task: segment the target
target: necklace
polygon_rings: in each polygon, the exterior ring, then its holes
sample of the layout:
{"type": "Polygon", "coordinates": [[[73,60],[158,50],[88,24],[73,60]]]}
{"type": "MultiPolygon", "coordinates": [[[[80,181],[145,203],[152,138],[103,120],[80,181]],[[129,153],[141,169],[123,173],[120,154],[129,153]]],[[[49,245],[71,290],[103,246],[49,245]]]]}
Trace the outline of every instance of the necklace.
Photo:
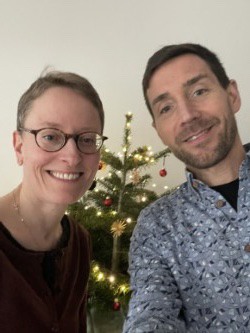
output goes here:
{"type": "Polygon", "coordinates": [[[35,248],[31,247],[35,250],[40,250],[40,245],[36,237],[34,236],[32,231],[25,221],[25,220],[21,214],[20,209],[20,204],[17,203],[16,196],[15,194],[17,190],[16,190],[12,192],[12,196],[13,200],[12,204],[15,211],[19,218],[20,222],[24,225],[28,232],[30,236],[30,240],[32,240],[32,242],[35,246],[35,248]]]}
{"type": "Polygon", "coordinates": [[[22,223],[26,223],[24,222],[24,218],[21,216],[20,209],[20,208],[16,201],[15,193],[14,190],[12,194],[13,200],[13,206],[15,210],[16,211],[18,216],[19,216],[19,218],[22,223]]]}
{"type": "MultiPolygon", "coordinates": [[[[12,193],[13,202],[12,203],[13,207],[16,212],[16,213],[19,218],[20,222],[24,225],[28,232],[30,236],[30,239],[35,246],[34,250],[38,250],[40,251],[43,247],[45,249],[42,250],[48,250],[46,245],[45,248],[44,247],[44,243],[42,246],[41,244],[41,240],[39,237],[39,242],[37,237],[35,237],[31,229],[21,214],[20,209],[20,202],[18,205],[16,198],[16,194],[17,190],[14,190],[12,193]]],[[[52,247],[55,247],[54,243],[52,247]]],[[[57,243],[59,242],[57,239],[57,243]]]]}

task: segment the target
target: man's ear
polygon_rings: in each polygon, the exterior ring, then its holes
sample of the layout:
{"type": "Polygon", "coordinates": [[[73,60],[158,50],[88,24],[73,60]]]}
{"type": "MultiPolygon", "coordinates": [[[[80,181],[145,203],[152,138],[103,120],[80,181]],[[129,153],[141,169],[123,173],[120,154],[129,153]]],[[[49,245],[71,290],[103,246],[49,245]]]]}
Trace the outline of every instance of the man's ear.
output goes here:
{"type": "Polygon", "coordinates": [[[241,104],[241,100],[237,85],[236,81],[234,80],[230,80],[230,82],[227,88],[230,104],[232,109],[234,113],[236,113],[240,110],[241,104]]]}
{"type": "Polygon", "coordinates": [[[17,160],[18,165],[22,165],[23,163],[22,145],[22,139],[21,135],[19,131],[14,131],[13,134],[13,145],[15,152],[17,160]]]}

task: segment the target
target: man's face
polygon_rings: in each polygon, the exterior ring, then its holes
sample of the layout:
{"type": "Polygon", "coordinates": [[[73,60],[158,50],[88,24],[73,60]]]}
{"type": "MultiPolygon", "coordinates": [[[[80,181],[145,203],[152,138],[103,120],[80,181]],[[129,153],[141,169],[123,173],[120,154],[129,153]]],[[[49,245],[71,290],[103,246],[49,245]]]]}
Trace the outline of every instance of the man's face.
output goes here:
{"type": "Polygon", "coordinates": [[[225,90],[204,60],[195,55],[190,54],[186,54],[173,59],[162,65],[152,76],[147,93],[148,98],[154,118],[153,124],[164,144],[170,148],[176,157],[183,161],[190,170],[210,168],[223,160],[228,154],[234,144],[237,133],[237,128],[234,114],[240,109],[240,99],[236,84],[233,80],[225,90]]]}

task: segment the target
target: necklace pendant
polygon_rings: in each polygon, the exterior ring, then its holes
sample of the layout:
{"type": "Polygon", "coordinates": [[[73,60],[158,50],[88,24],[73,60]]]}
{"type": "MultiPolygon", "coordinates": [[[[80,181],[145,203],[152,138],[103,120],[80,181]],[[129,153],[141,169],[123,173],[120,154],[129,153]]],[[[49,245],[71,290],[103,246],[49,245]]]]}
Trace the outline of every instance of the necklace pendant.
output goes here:
{"type": "Polygon", "coordinates": [[[18,211],[19,208],[17,204],[15,203],[13,203],[13,205],[14,209],[18,211]]]}

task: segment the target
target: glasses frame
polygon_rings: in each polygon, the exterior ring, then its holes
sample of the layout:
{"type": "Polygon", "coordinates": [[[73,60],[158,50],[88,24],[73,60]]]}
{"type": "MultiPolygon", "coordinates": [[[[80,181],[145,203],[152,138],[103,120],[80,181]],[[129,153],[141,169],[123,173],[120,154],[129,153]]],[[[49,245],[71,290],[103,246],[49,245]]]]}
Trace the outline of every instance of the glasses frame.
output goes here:
{"type": "Polygon", "coordinates": [[[75,141],[77,149],[81,152],[81,153],[91,155],[89,154],[94,154],[98,152],[99,152],[103,145],[104,141],[108,139],[108,137],[101,135],[95,132],[82,132],[78,134],[68,134],[56,128],[49,128],[51,127],[38,129],[37,130],[21,127],[17,130],[20,132],[26,132],[34,135],[35,137],[35,141],[38,147],[47,152],[56,152],[61,150],[67,143],[70,138],[71,138],[75,141]],[[37,139],[37,134],[43,130],[55,130],[59,132],[63,135],[64,139],[64,143],[58,149],[54,150],[47,150],[41,147],[38,142],[37,139]],[[96,150],[97,151],[92,153],[84,152],[81,151],[78,145],[78,140],[81,135],[83,135],[84,134],[95,134],[100,137],[100,138],[102,141],[100,147],[96,150]]]}

